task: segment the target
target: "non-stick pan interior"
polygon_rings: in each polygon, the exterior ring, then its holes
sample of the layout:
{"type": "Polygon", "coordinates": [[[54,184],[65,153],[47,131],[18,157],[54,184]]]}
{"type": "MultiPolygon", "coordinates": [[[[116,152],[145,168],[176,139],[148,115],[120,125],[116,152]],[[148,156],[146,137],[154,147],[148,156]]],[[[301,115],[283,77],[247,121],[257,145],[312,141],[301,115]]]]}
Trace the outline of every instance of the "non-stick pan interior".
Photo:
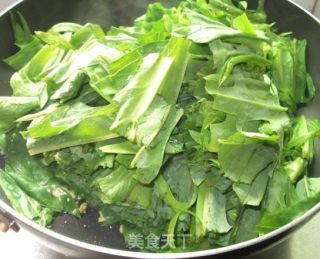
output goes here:
{"type": "MultiPolygon", "coordinates": [[[[75,22],[83,24],[89,22],[98,23],[106,29],[112,25],[116,26],[121,25],[130,25],[135,18],[143,14],[148,4],[156,1],[148,0],[74,0],[26,0],[14,8],[12,12],[21,12],[25,17],[33,30],[46,30],[56,23],[61,22],[75,22]]],[[[308,53],[308,67],[318,87],[319,83],[320,73],[320,24],[303,11],[288,1],[274,0],[267,0],[266,7],[270,22],[276,22],[276,26],[281,32],[288,31],[292,31],[295,37],[307,39],[309,44],[308,53]]],[[[124,249],[123,240],[119,232],[118,226],[108,227],[99,226],[98,220],[98,213],[91,209],[80,221],[68,215],[60,215],[56,220],[53,226],[54,230],[60,233],[73,238],[93,244],[115,248],[120,248],[124,249]]],[[[9,20],[9,15],[6,14],[0,18],[0,60],[14,53],[12,33],[9,20]]],[[[9,79],[13,72],[9,67],[2,62],[0,64],[0,95],[10,95],[9,79]]],[[[318,93],[316,98],[310,106],[302,108],[303,113],[312,118],[319,118],[320,94],[318,93]]],[[[320,176],[320,145],[317,145],[316,158],[311,171],[313,175],[320,176]]],[[[0,189],[0,199],[6,201],[6,199],[0,189]]],[[[180,1],[168,1],[161,2],[173,4],[180,1]]],[[[0,157],[0,164],[4,165],[4,161],[0,157]]],[[[257,1],[248,0],[251,3],[256,3],[257,1]]]]}

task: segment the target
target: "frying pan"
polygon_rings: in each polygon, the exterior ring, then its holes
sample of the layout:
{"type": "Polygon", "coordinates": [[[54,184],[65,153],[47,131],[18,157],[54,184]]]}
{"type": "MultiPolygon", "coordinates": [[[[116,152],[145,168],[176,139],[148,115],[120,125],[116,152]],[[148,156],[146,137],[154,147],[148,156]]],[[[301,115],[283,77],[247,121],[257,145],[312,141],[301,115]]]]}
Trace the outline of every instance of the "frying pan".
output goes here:
{"type": "MultiPolygon", "coordinates": [[[[18,226],[24,228],[35,235],[46,246],[68,256],[80,258],[196,258],[204,257],[209,258],[234,258],[275,246],[287,238],[320,210],[320,204],[316,205],[301,217],[271,233],[242,243],[222,248],[187,253],[167,254],[155,254],[134,252],[126,250],[123,239],[119,231],[119,226],[103,227],[97,222],[98,214],[94,209],[89,211],[83,218],[79,220],[67,215],[59,215],[54,223],[53,228],[49,230],[34,223],[17,213],[9,204],[4,194],[0,188],[0,217],[5,217],[11,223],[11,227],[17,230],[18,226]]],[[[9,9],[14,12],[20,11],[26,18],[33,30],[46,30],[54,24],[63,21],[74,22],[83,24],[89,22],[98,23],[106,29],[111,25],[129,25],[135,18],[144,13],[146,6],[153,1],[148,0],[28,0],[20,0],[0,16],[0,59],[7,57],[16,51],[13,46],[13,38],[9,20],[9,9]]],[[[307,54],[308,68],[318,87],[320,79],[320,23],[311,15],[289,0],[266,0],[266,6],[269,22],[276,22],[279,32],[291,31],[296,38],[307,39],[309,45],[307,54]]],[[[9,79],[13,72],[3,61],[0,65],[0,95],[10,95],[9,79]]],[[[320,96],[319,90],[317,95],[311,104],[301,109],[302,113],[311,118],[319,118],[320,96]]],[[[316,158],[310,170],[313,176],[320,176],[320,145],[316,145],[316,158]]],[[[249,4],[257,4],[256,0],[249,0],[249,4]]],[[[0,165],[4,166],[4,159],[0,157],[0,165]]],[[[175,2],[167,0],[162,2],[166,4],[175,2]]]]}

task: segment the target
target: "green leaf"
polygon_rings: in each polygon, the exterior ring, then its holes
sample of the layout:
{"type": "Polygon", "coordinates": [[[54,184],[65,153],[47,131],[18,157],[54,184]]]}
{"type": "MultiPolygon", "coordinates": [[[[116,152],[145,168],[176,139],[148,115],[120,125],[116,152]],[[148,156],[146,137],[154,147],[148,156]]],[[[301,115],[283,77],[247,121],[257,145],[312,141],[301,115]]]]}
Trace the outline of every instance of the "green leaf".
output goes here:
{"type": "Polygon", "coordinates": [[[181,86],[187,67],[189,60],[189,49],[191,45],[191,42],[182,38],[172,38],[161,54],[169,57],[173,57],[173,63],[166,77],[166,79],[161,86],[159,94],[170,104],[176,104],[177,99],[180,92],[181,86]]]}
{"type": "Polygon", "coordinates": [[[75,127],[82,121],[89,117],[92,117],[95,113],[99,112],[99,109],[90,107],[82,103],[78,103],[72,106],[65,105],[58,108],[50,113],[38,118],[38,119],[33,121],[27,129],[28,136],[29,136],[35,139],[40,138],[47,138],[59,135],[66,131],[67,131],[75,127]]]}
{"type": "Polygon", "coordinates": [[[26,45],[18,52],[12,56],[5,59],[4,60],[7,64],[11,66],[13,69],[18,70],[24,67],[37,53],[41,50],[43,46],[42,42],[39,39],[35,38],[26,45]]]}
{"type": "MultiPolygon", "coordinates": [[[[48,126],[53,130],[51,134],[56,133],[60,134],[46,138],[33,138],[27,134],[26,138],[28,150],[31,155],[39,154],[45,152],[61,149],[74,146],[97,142],[99,141],[116,138],[118,135],[108,130],[108,123],[110,126],[112,122],[111,117],[115,110],[114,106],[110,105],[104,107],[94,108],[90,108],[92,114],[85,114],[84,119],[73,124],[74,127],[71,127],[68,120],[61,120],[61,125],[57,127],[48,126]],[[61,130],[65,131],[61,134],[61,130]]],[[[35,133],[42,135],[46,135],[49,133],[42,132],[41,127],[37,127],[38,132],[35,133]]],[[[44,124],[45,128],[49,125],[44,124]]],[[[73,113],[72,116],[76,116],[73,113]]]]}
{"type": "Polygon", "coordinates": [[[109,174],[100,178],[97,178],[95,182],[99,187],[101,191],[100,197],[103,202],[109,204],[117,203],[125,200],[128,196],[132,189],[136,183],[132,176],[132,174],[126,167],[120,166],[109,174]]]}
{"type": "Polygon", "coordinates": [[[264,169],[271,164],[275,163],[277,160],[277,153],[276,148],[272,146],[256,140],[245,137],[239,133],[236,133],[228,139],[220,142],[220,146],[218,156],[221,167],[226,176],[235,182],[239,182],[247,184],[251,184],[259,173],[264,169]]]}
{"type": "Polygon", "coordinates": [[[139,184],[136,184],[133,188],[126,200],[128,203],[140,206],[146,209],[150,209],[152,205],[152,196],[153,188],[139,184]]]}
{"type": "Polygon", "coordinates": [[[174,128],[177,124],[181,118],[183,114],[183,110],[176,110],[175,108],[171,108],[169,115],[164,125],[150,147],[142,147],[137,153],[132,161],[131,166],[136,168],[134,176],[142,183],[147,184],[151,183],[157,176],[159,172],[163,162],[165,149],[174,128]]]}
{"type": "Polygon", "coordinates": [[[170,187],[164,178],[160,175],[156,180],[155,183],[155,187],[161,198],[170,206],[177,211],[185,211],[187,210],[195,203],[196,199],[196,195],[191,196],[190,200],[186,202],[182,202],[176,199],[172,193],[170,187]]]}
{"type": "Polygon", "coordinates": [[[139,147],[132,143],[128,141],[124,141],[119,143],[106,145],[99,148],[99,150],[100,150],[105,153],[118,154],[136,154],[139,149],[139,147]]]}
{"type": "Polygon", "coordinates": [[[253,25],[248,18],[248,16],[244,13],[240,15],[233,20],[233,26],[237,29],[238,29],[244,33],[254,35],[256,35],[255,29],[254,29],[253,25]]]}
{"type": "Polygon", "coordinates": [[[235,56],[243,55],[256,54],[254,50],[254,49],[251,48],[246,45],[248,44],[239,44],[229,43],[219,39],[220,40],[215,40],[213,41],[209,44],[210,48],[213,58],[214,68],[215,68],[219,71],[221,71],[227,61],[231,58],[235,56]]]}
{"type": "Polygon", "coordinates": [[[30,43],[33,39],[34,38],[28,25],[25,19],[21,13],[19,12],[18,11],[16,15],[13,15],[10,11],[10,16],[11,24],[13,29],[15,41],[15,43],[18,47],[23,48],[30,43]]]}
{"type": "Polygon", "coordinates": [[[290,148],[300,146],[309,141],[320,135],[320,121],[318,120],[307,120],[304,116],[300,116],[295,119],[294,124],[292,130],[292,135],[288,143],[287,144],[287,148],[290,148]]]}
{"type": "Polygon", "coordinates": [[[136,75],[125,88],[124,88],[114,97],[114,101],[118,103],[120,107],[115,120],[111,127],[111,129],[126,137],[131,141],[134,141],[147,147],[158,133],[160,129],[167,117],[172,105],[176,103],[183,78],[187,66],[189,42],[183,39],[177,39],[173,38],[168,44],[161,54],[151,54],[145,57],[140,69],[136,75]]]}
{"type": "Polygon", "coordinates": [[[229,36],[241,35],[242,32],[235,29],[229,27],[219,21],[210,19],[205,16],[198,13],[192,10],[185,8],[184,12],[189,20],[190,21],[190,25],[186,27],[179,28],[173,33],[179,33],[179,30],[183,30],[188,29],[187,38],[197,43],[207,43],[219,38],[229,36]]]}
{"type": "Polygon", "coordinates": [[[242,10],[234,6],[233,2],[229,0],[224,1],[218,0],[210,0],[209,2],[211,6],[215,8],[224,12],[224,13],[236,16],[240,15],[244,12],[242,10]]]}
{"type": "Polygon", "coordinates": [[[272,79],[279,91],[281,101],[287,104],[293,111],[296,110],[296,104],[304,103],[313,98],[314,94],[314,86],[312,80],[306,71],[306,48],[307,44],[305,40],[301,40],[291,39],[287,37],[278,37],[272,49],[272,54],[273,70],[271,71],[272,79]]]}
{"type": "Polygon", "coordinates": [[[264,40],[267,38],[263,37],[259,37],[254,35],[246,34],[241,31],[227,26],[223,23],[215,19],[211,19],[201,14],[187,8],[185,8],[184,13],[189,20],[190,24],[187,26],[182,26],[173,31],[174,35],[182,35],[186,34],[185,31],[187,31],[187,38],[197,43],[208,43],[214,40],[221,38],[234,36],[238,36],[252,38],[256,38],[264,40]]]}
{"type": "Polygon", "coordinates": [[[36,31],[35,33],[37,37],[38,38],[46,44],[49,45],[58,45],[62,46],[67,49],[74,49],[74,47],[70,44],[69,39],[70,41],[70,35],[68,34],[63,35],[57,32],[52,31],[44,32],[40,31],[36,31]]]}
{"type": "Polygon", "coordinates": [[[295,219],[301,216],[314,206],[319,203],[320,197],[320,192],[318,192],[310,197],[309,197],[283,209],[276,211],[272,213],[267,213],[263,215],[257,227],[257,232],[260,234],[265,234],[275,230],[291,222],[295,219]]]}
{"type": "Polygon", "coordinates": [[[5,171],[0,170],[0,183],[1,187],[5,193],[11,204],[15,210],[31,220],[33,220],[39,224],[43,226],[47,226],[53,223],[53,213],[50,209],[42,207],[39,202],[27,195],[19,186],[12,177],[4,172],[5,171]]]}
{"type": "Polygon", "coordinates": [[[244,205],[259,206],[263,200],[268,183],[269,178],[269,174],[273,169],[273,165],[272,165],[270,166],[269,166],[257,175],[255,179],[253,181],[251,185],[247,184],[239,183],[234,183],[233,185],[233,189],[238,196],[242,204],[244,205]]]}
{"type": "MultiPolygon", "coordinates": [[[[140,118],[136,127],[135,136],[135,141],[138,145],[142,145],[148,147],[159,133],[169,115],[170,112],[172,112],[172,106],[167,103],[162,97],[156,96],[153,101],[149,108],[140,118]]],[[[129,140],[133,140],[129,135],[129,140]]]]}
{"type": "Polygon", "coordinates": [[[294,199],[295,201],[295,196],[293,186],[290,179],[281,167],[277,167],[274,171],[272,175],[267,188],[266,199],[264,203],[264,209],[265,213],[272,213],[286,208],[287,204],[291,205],[294,199]]]}
{"type": "Polygon", "coordinates": [[[243,207],[243,208],[239,217],[239,220],[236,227],[234,233],[233,231],[232,242],[238,243],[253,239],[257,236],[256,230],[256,226],[259,222],[261,217],[261,213],[260,209],[248,206],[243,207]]]}
{"type": "Polygon", "coordinates": [[[228,223],[226,215],[226,199],[225,195],[221,193],[213,186],[211,186],[205,182],[199,188],[197,203],[196,205],[196,239],[201,240],[205,236],[207,232],[226,233],[231,229],[231,225],[228,223]]]}
{"type": "Polygon", "coordinates": [[[3,154],[5,149],[6,143],[6,134],[2,134],[4,133],[0,134],[0,154],[3,154]]]}
{"type": "Polygon", "coordinates": [[[31,97],[0,97],[0,114],[1,118],[0,127],[0,132],[5,132],[9,130],[13,127],[15,126],[15,122],[18,118],[39,107],[38,101],[37,98],[31,97]]]}
{"type": "Polygon", "coordinates": [[[190,202],[191,204],[194,199],[197,193],[197,189],[193,181],[192,175],[192,170],[190,170],[190,165],[187,159],[183,157],[175,156],[168,160],[163,166],[161,170],[162,174],[164,178],[168,184],[174,196],[177,200],[185,203],[190,202]]]}
{"type": "Polygon", "coordinates": [[[88,74],[90,78],[90,86],[94,89],[104,98],[108,100],[129,83],[129,82],[136,73],[141,63],[142,57],[140,52],[136,50],[133,50],[115,61],[108,65],[108,69],[105,69],[100,61],[100,68],[96,68],[92,71],[87,69],[88,74]]]}
{"type": "Polygon", "coordinates": [[[176,247],[174,237],[176,226],[178,222],[179,218],[181,214],[181,211],[178,211],[172,218],[169,223],[168,228],[168,234],[167,241],[170,247],[170,248],[175,249],[176,247]]]}
{"type": "MultiPolygon", "coordinates": [[[[119,103],[120,108],[115,120],[110,128],[114,130],[122,126],[129,130],[129,132],[132,131],[132,123],[138,120],[149,107],[154,99],[162,83],[172,64],[173,60],[172,58],[165,57],[161,57],[160,54],[150,54],[145,58],[141,67],[136,76],[132,79],[128,85],[119,92],[117,94],[114,99],[115,102],[119,103]],[[132,98],[127,98],[128,94],[132,98]],[[148,81],[148,84],[144,83],[148,81]]],[[[134,140],[135,136],[128,136],[129,139],[134,140]]]]}
{"type": "Polygon", "coordinates": [[[45,76],[50,80],[59,85],[66,81],[75,72],[79,70],[88,70],[88,68],[101,62],[101,57],[109,63],[110,63],[122,57],[123,53],[113,48],[101,43],[98,39],[93,38],[85,43],[77,50],[69,50],[67,54],[64,57],[62,62],[56,64],[56,66],[45,76]]]}
{"type": "Polygon", "coordinates": [[[77,49],[84,45],[87,41],[92,39],[93,38],[99,39],[103,39],[105,35],[104,31],[103,30],[99,25],[95,24],[88,23],[81,28],[76,31],[75,32],[72,36],[70,43],[77,49]]]}
{"type": "Polygon", "coordinates": [[[66,22],[62,23],[58,23],[52,26],[49,30],[49,32],[63,33],[67,32],[71,32],[73,33],[81,29],[83,27],[80,25],[75,23],[71,23],[66,22]]]}
{"type": "Polygon", "coordinates": [[[257,80],[249,79],[233,78],[229,85],[223,85],[222,87],[218,87],[215,75],[206,78],[207,82],[206,88],[209,94],[213,94],[214,98],[213,107],[218,110],[229,114],[237,116],[238,121],[237,123],[240,128],[246,121],[261,120],[266,120],[270,122],[274,131],[280,131],[289,124],[289,118],[286,113],[287,109],[281,106],[280,106],[278,97],[270,86],[257,80]]]}
{"type": "Polygon", "coordinates": [[[219,82],[219,86],[221,86],[227,79],[232,73],[235,67],[235,66],[240,64],[245,63],[251,66],[255,66],[266,67],[272,64],[271,63],[270,61],[258,55],[250,54],[248,55],[239,55],[228,59],[222,68],[220,72],[219,82]]]}
{"type": "Polygon", "coordinates": [[[66,80],[58,90],[51,96],[51,100],[55,100],[60,99],[64,101],[74,98],[79,92],[81,88],[87,80],[87,76],[84,72],[80,71],[76,71],[75,73],[70,76],[70,78],[66,80]]]}
{"type": "Polygon", "coordinates": [[[225,121],[221,122],[222,123],[211,124],[210,127],[210,134],[211,132],[210,138],[210,142],[208,148],[209,152],[218,152],[219,150],[219,145],[220,147],[219,141],[227,139],[237,131],[236,128],[236,118],[230,115],[226,117],[225,121]]]}
{"type": "Polygon", "coordinates": [[[45,167],[37,158],[29,156],[26,149],[24,147],[24,142],[17,133],[12,133],[7,141],[5,153],[6,157],[5,173],[9,175],[21,188],[24,192],[41,204],[44,208],[48,208],[54,212],[67,212],[79,216],[78,205],[71,194],[72,192],[68,187],[57,179],[54,175],[55,167],[45,167]]]}
{"type": "Polygon", "coordinates": [[[48,95],[48,89],[50,88],[47,83],[42,81],[38,82],[33,82],[25,73],[25,72],[20,70],[19,72],[14,73],[10,80],[10,84],[13,91],[13,96],[20,97],[36,97],[38,100],[40,108],[42,108],[47,104],[49,96],[48,95]]]}
{"type": "MultiPolygon", "coordinates": [[[[157,102],[162,102],[161,106],[165,109],[162,116],[158,115],[160,123],[165,120],[169,106],[160,98],[155,97],[166,74],[172,63],[172,59],[159,57],[161,56],[157,54],[151,54],[145,58],[139,72],[132,81],[115,96],[115,100],[119,103],[121,107],[113,124],[110,129],[119,129],[129,140],[134,141],[137,134],[135,128],[134,122],[139,120],[148,109],[150,107],[151,111],[150,115],[146,115],[146,118],[154,116],[159,108],[157,104],[152,101],[156,98],[156,103],[157,102]],[[150,84],[154,87],[148,87],[148,91],[145,87],[147,86],[144,82],[146,79],[150,80],[150,75],[153,80],[150,84]],[[125,98],[128,94],[132,98],[125,98]],[[155,76],[151,76],[153,72],[155,76]],[[122,131],[121,128],[125,128],[122,131]],[[144,85],[144,87],[140,87],[144,85]]],[[[152,136],[149,137],[149,143],[157,133],[151,130],[152,136]]],[[[143,117],[141,121],[145,121],[143,117]]]]}
{"type": "Polygon", "coordinates": [[[60,47],[57,45],[47,45],[42,48],[30,61],[23,69],[23,70],[27,77],[31,79],[32,80],[36,80],[40,78],[44,78],[62,62],[65,56],[68,52],[64,49],[60,47]]]}

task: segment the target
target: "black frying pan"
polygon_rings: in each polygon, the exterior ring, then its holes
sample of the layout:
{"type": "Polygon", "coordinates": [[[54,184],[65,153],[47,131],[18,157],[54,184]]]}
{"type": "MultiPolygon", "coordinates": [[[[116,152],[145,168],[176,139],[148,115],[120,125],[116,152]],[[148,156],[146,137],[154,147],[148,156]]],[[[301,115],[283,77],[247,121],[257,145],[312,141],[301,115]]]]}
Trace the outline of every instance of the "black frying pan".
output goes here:
{"type": "MultiPolygon", "coordinates": [[[[277,244],[282,241],[311,218],[320,208],[320,203],[297,220],[267,235],[246,242],[222,248],[189,253],[169,254],[154,254],[138,253],[126,251],[123,240],[119,232],[118,226],[108,227],[101,227],[97,221],[98,215],[93,209],[80,220],[66,215],[59,216],[54,223],[53,229],[49,230],[39,226],[20,215],[9,206],[4,194],[0,188],[0,212],[10,221],[15,221],[20,226],[35,234],[46,245],[64,254],[81,258],[94,258],[98,257],[111,258],[129,257],[134,258],[189,258],[193,257],[232,258],[254,252],[277,244]]],[[[46,30],[54,24],[63,21],[82,23],[92,22],[101,24],[106,30],[110,25],[128,25],[137,17],[144,13],[147,4],[154,1],[146,0],[25,0],[12,7],[13,12],[20,11],[26,18],[33,30],[46,30]]],[[[317,20],[290,1],[282,0],[266,0],[266,9],[269,16],[269,21],[276,21],[279,31],[292,31],[295,37],[307,39],[309,44],[308,57],[308,68],[318,86],[320,79],[320,25],[317,20]]],[[[12,33],[8,13],[4,13],[0,18],[0,60],[14,53],[12,33]]],[[[0,62],[0,95],[10,95],[9,79],[13,71],[4,64],[0,62]]],[[[319,90],[317,96],[311,105],[302,109],[303,113],[312,118],[319,118],[320,96],[319,90]]],[[[320,145],[318,145],[315,162],[312,166],[311,173],[320,177],[320,145]]],[[[249,0],[249,4],[256,4],[256,0],[249,0]]],[[[4,166],[4,160],[0,157],[0,165],[4,166]]],[[[167,4],[176,1],[161,1],[167,4]]]]}

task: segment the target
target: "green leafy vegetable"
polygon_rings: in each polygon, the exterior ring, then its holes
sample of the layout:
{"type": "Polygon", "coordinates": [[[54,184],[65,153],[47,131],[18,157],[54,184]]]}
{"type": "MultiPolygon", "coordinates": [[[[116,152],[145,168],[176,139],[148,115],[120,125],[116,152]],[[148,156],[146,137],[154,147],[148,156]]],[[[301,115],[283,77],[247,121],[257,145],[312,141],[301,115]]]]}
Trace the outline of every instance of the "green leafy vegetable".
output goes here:
{"type": "Polygon", "coordinates": [[[25,115],[39,107],[37,98],[31,97],[0,97],[0,114],[1,118],[0,127],[0,132],[5,132],[11,129],[15,126],[15,121],[20,117],[25,115]]]}

